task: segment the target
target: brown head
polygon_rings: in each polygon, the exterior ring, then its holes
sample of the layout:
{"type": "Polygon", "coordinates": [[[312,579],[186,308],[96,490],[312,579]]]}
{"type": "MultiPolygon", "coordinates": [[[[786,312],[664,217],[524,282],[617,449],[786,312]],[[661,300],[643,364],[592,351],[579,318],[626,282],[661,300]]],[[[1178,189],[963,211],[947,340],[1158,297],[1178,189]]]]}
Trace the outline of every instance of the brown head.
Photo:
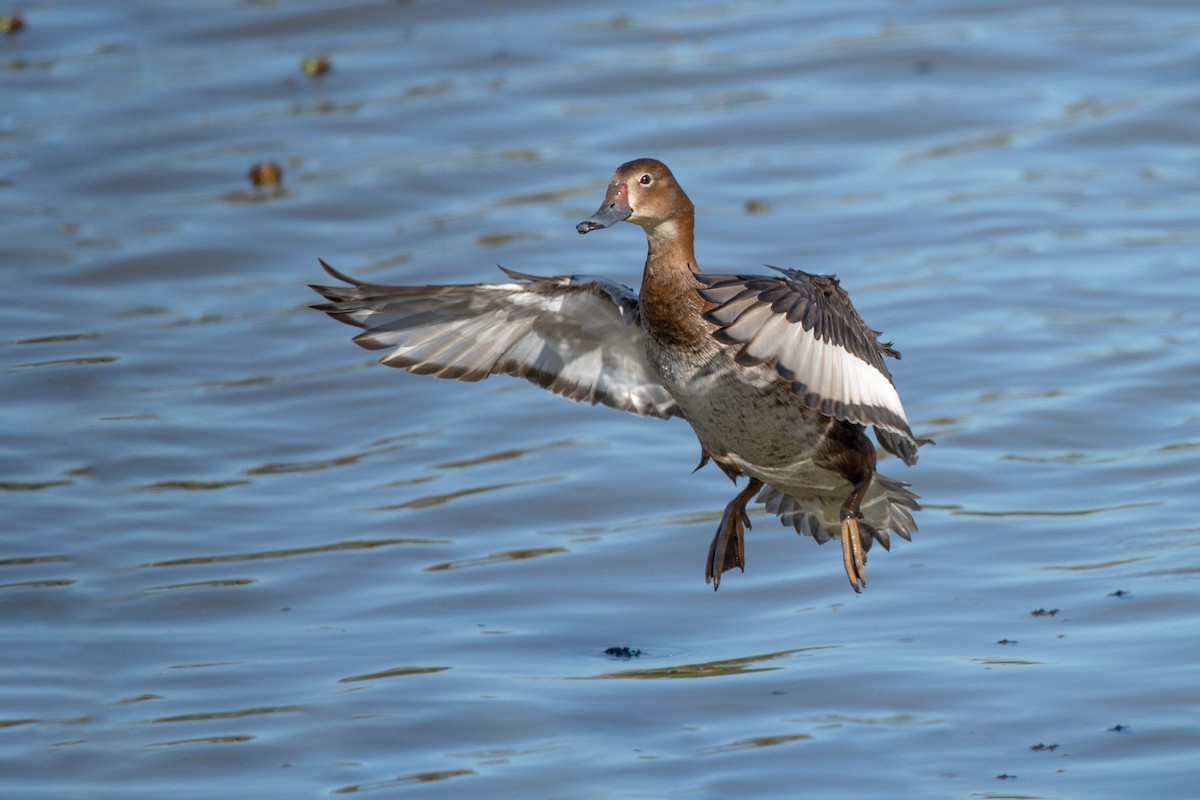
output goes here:
{"type": "Polygon", "coordinates": [[[575,227],[580,234],[611,226],[622,220],[639,225],[650,236],[677,236],[678,232],[676,222],[685,219],[690,223],[694,213],[693,205],[668,168],[657,160],[645,158],[627,162],[617,169],[608,187],[604,201],[596,213],[575,227]]]}

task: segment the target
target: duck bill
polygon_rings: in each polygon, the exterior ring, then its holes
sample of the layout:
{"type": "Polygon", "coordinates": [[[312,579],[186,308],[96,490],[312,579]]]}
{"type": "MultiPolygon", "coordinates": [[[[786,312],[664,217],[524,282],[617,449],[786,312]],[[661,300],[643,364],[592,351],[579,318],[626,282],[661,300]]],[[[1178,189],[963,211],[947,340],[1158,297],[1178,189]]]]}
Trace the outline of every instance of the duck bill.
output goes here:
{"type": "Polygon", "coordinates": [[[606,228],[626,219],[631,216],[633,211],[628,202],[626,183],[614,183],[609,186],[603,203],[595,214],[577,224],[576,229],[578,233],[585,234],[591,231],[606,228]]]}

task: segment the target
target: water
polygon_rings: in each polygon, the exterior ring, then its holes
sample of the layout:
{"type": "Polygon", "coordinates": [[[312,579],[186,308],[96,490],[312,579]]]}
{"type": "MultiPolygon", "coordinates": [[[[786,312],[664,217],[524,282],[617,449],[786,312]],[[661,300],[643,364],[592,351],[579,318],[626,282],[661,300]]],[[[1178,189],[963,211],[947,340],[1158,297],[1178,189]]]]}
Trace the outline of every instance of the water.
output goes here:
{"type": "Polygon", "coordinates": [[[1189,4],[677,3],[444,3],[26,4],[26,30],[0,40],[0,259],[9,295],[0,319],[0,627],[0,779],[11,797],[794,797],[1193,797],[1199,776],[1196,684],[1200,441],[1197,246],[1200,242],[1200,23],[1189,4]],[[764,263],[838,273],[865,318],[905,354],[894,371],[916,432],[938,439],[913,470],[887,460],[882,471],[912,481],[926,503],[916,540],[871,555],[865,594],[849,591],[836,547],[819,548],[759,514],[749,536],[747,573],[728,573],[718,594],[703,585],[703,554],[732,486],[712,467],[691,475],[699,450],[686,427],[567,403],[514,380],[449,384],[383,368],[348,341],[350,331],[307,309],[319,257],[370,280],[410,283],[494,281],[496,263],[534,273],[589,272],[637,283],[644,241],[632,225],[580,239],[572,225],[595,209],[613,167],[638,155],[666,160],[698,206],[698,258],[709,271],[758,269],[764,263]],[[284,167],[280,191],[250,187],[246,170],[267,159],[284,167]],[[324,54],[334,70],[318,80],[300,73],[302,58],[324,54]],[[604,654],[609,646],[642,651],[628,662],[604,654]]]}

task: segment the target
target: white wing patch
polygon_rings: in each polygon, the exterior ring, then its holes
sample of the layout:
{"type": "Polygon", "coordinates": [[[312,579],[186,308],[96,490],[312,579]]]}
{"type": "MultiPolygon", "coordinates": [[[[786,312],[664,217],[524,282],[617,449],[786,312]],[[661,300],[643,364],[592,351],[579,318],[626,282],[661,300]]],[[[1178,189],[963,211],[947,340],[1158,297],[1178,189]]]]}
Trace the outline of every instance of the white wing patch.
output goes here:
{"type": "Polygon", "coordinates": [[[876,409],[885,410],[901,420],[907,419],[898,393],[891,381],[874,367],[837,344],[818,340],[811,331],[787,322],[785,317],[777,316],[745,348],[756,356],[765,355],[767,360],[773,357],[780,375],[794,384],[802,384],[808,392],[846,407],[847,420],[862,424],[878,424],[887,428],[872,411],[876,409]],[[776,337],[771,340],[777,347],[768,348],[765,341],[756,349],[764,334],[776,337]]]}
{"type": "Polygon", "coordinates": [[[736,362],[745,365],[772,364],[780,377],[791,385],[793,393],[808,407],[832,417],[874,427],[895,435],[880,440],[907,460],[914,457],[917,444],[908,425],[904,408],[882,358],[886,355],[897,356],[890,346],[878,343],[878,333],[864,324],[835,278],[784,269],[783,277],[720,275],[700,275],[702,297],[717,306],[704,316],[718,326],[713,335],[721,342],[738,348],[736,362]]]}

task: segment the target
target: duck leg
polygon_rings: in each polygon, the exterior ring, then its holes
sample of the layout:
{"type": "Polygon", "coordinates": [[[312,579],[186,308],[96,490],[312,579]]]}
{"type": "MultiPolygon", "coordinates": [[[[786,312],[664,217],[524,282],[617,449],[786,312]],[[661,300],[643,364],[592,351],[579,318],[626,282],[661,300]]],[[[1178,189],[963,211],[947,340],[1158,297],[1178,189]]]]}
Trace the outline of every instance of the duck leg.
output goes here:
{"type": "Polygon", "coordinates": [[[866,495],[875,473],[876,457],[874,448],[861,425],[831,419],[824,433],[822,450],[815,460],[818,465],[838,474],[850,484],[851,490],[840,508],[840,534],[844,565],[849,582],[856,593],[860,593],[866,584],[865,572],[866,554],[860,533],[859,522],[862,518],[860,506],[866,495]]]}
{"type": "Polygon", "coordinates": [[[745,509],[747,504],[762,488],[763,482],[755,478],[750,478],[749,483],[726,507],[709,549],[706,565],[706,583],[712,583],[715,592],[719,587],[721,573],[737,566],[744,571],[744,530],[752,527],[745,509]]]}
{"type": "Polygon", "coordinates": [[[872,474],[869,473],[866,478],[855,484],[853,490],[841,508],[841,543],[845,570],[851,585],[856,593],[860,593],[866,585],[865,567],[866,555],[860,534],[858,521],[861,517],[860,504],[870,485],[872,474]]]}

